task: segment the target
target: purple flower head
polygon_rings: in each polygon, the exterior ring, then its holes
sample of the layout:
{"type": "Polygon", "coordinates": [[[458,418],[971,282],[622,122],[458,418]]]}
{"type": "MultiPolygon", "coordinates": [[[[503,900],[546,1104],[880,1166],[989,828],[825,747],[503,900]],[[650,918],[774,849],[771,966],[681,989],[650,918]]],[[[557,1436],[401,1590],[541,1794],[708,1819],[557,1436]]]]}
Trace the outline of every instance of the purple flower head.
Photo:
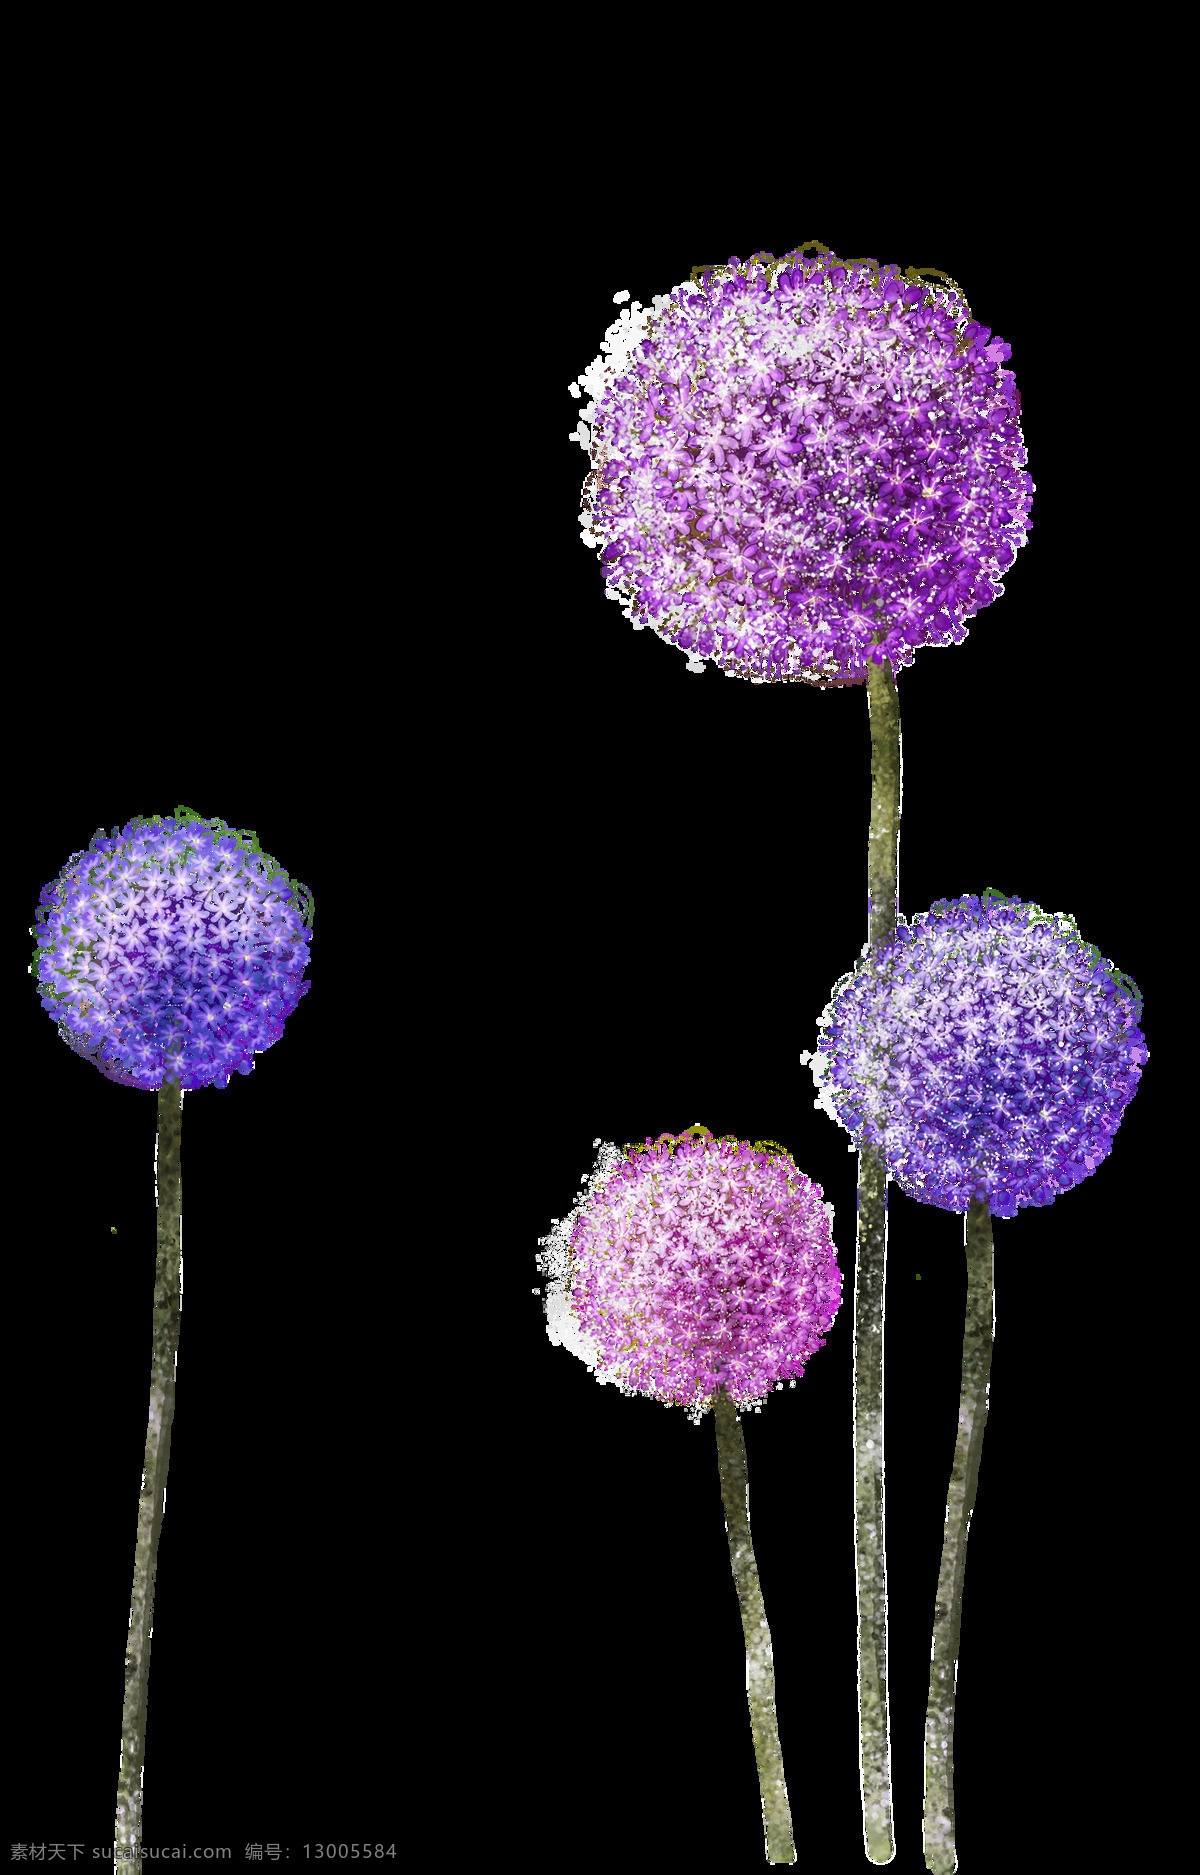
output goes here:
{"type": "Polygon", "coordinates": [[[665,1404],[683,1404],[697,1424],[720,1382],[738,1407],[759,1406],[771,1389],[801,1373],[810,1354],[821,1346],[841,1302],[841,1278],[831,1233],[832,1207],[775,1142],[744,1143],[695,1128],[623,1149],[606,1144],[574,1211],[545,1238],[537,1267],[552,1278],[545,1303],[550,1339],[582,1358],[602,1382],[617,1379],[624,1394],[652,1394],[665,1404]]]}
{"type": "Polygon", "coordinates": [[[605,336],[604,351],[568,390],[592,396],[572,437],[591,455],[581,514],[584,544],[598,549],[608,592],[639,631],[647,626],[688,653],[688,669],[702,671],[705,658],[751,682],[863,683],[868,657],[909,666],[917,646],[963,642],[966,620],[1003,593],[999,580],[1024,544],[1034,484],[1028,476],[1008,344],[977,324],[957,286],[931,286],[873,261],[843,261],[822,248],[819,257],[755,255],[740,273],[713,270],[621,315],[605,336]]]}
{"type": "Polygon", "coordinates": [[[42,888],[36,915],[38,943],[31,968],[43,988],[42,1007],[56,1017],[63,1040],[121,1086],[160,1088],[168,1062],[183,1089],[228,1085],[232,1072],[252,1073],[255,1055],[280,1038],[285,1020],[311,985],[302,979],[312,932],[312,899],[258,845],[256,837],[178,808],[176,818],[133,819],[120,833],[97,830],[86,853],[74,853],[56,880],[42,888]]]}
{"type": "Polygon", "coordinates": [[[1135,986],[1082,939],[1072,918],[991,892],[938,903],[910,924],[898,923],[893,939],[839,981],[818,1025],[824,1032],[817,1051],[804,1054],[820,1092],[817,1102],[852,1135],[851,1151],[867,1143],[883,1150],[889,1177],[917,1200],[960,1213],[985,1198],[992,1216],[1014,1216],[1019,1207],[1046,1204],[1090,1174],[1107,1153],[1149,1055],[1140,1026],[1141,997],[1135,986]]]}

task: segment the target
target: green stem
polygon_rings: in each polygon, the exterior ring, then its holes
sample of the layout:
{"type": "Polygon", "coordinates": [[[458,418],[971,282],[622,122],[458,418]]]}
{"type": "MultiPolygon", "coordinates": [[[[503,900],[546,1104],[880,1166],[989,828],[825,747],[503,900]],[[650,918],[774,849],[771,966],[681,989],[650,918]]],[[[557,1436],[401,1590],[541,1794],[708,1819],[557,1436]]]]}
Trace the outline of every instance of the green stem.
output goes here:
{"type": "Polygon", "coordinates": [[[156,1155],[157,1240],[148,1423],[135,1548],[116,1810],[114,1859],[122,1859],[130,1875],[141,1875],[143,1778],[149,1664],[154,1590],[174,1406],[181,1305],[181,1160],[182,1088],[177,1080],[165,1081],[158,1093],[156,1155]]]}
{"type": "Polygon", "coordinates": [[[938,1875],[951,1875],[957,1867],[953,1786],[953,1725],[968,1531],[975,1503],[986,1420],[995,1322],[992,1222],[986,1202],[976,1202],[967,1211],[964,1230],[967,1284],[958,1426],[947,1500],[947,1510],[934,1616],[925,1736],[925,1787],[924,1842],[926,1868],[938,1875]]]}
{"type": "Polygon", "coordinates": [[[867,663],[867,682],[871,743],[871,803],[868,842],[868,941],[872,947],[889,942],[894,933],[898,918],[898,851],[902,804],[902,750],[898,692],[890,663],[886,658],[881,664],[867,663]]]}
{"type": "MultiPolygon", "coordinates": [[[[880,1865],[894,1859],[888,1689],[888,1647],[884,1485],[884,1306],[887,1242],[887,1174],[883,1153],[868,1146],[859,1155],[854,1334],[854,1498],[858,1642],[860,1788],[865,1856],[880,1865]]],[[[898,912],[898,847],[901,812],[901,739],[898,695],[890,661],[866,666],[871,742],[871,803],[868,846],[868,943],[874,949],[894,934],[898,912]]]]}
{"type": "Polygon", "coordinates": [[[748,1509],[748,1470],[743,1432],[735,1408],[723,1385],[718,1386],[713,1402],[720,1481],[733,1577],[740,1607],[747,1659],[747,1692],[751,1730],[759,1780],[767,1860],[770,1864],[792,1864],[796,1857],[777,1721],[772,1647],[751,1537],[748,1509]]]}

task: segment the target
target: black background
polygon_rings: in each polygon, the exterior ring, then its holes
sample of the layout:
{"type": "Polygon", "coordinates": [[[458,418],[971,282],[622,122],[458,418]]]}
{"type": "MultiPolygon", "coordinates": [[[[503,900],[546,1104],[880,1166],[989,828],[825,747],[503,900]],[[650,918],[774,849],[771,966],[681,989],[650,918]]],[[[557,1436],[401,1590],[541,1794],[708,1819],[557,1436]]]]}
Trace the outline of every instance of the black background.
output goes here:
{"type": "MultiPolygon", "coordinates": [[[[1036,498],[1029,540],[963,646],[921,651],[899,679],[903,732],[902,910],[989,886],[1065,912],[1143,990],[1150,1062],[1107,1161],[1056,1205],[996,1223],[997,1339],[959,1658],[956,1792],[963,1869],[1074,1866],[1098,1842],[1171,1840],[1156,1794],[1169,1333],[1152,1308],[1178,1235],[1160,1150],[1169,1055],[1162,760],[1175,702],[1148,611],[1138,478],[1168,420],[1097,269],[1143,266],[1134,235],[1161,251],[1161,205],[1112,221],[1136,174],[1121,113],[1045,88],[1020,139],[981,154],[973,127],[999,82],[979,69],[952,126],[867,99],[873,145],[853,158],[832,98],[793,97],[757,164],[734,122],[629,101],[608,75],[599,127],[562,53],[559,84],[490,85],[514,51],[499,28],[462,49],[444,136],[399,135],[362,66],[289,85],[279,51],[198,82],[83,115],[59,65],[23,172],[18,558],[6,965],[15,993],[6,1395],[13,1728],[6,1807],[9,1841],[110,1843],[154,1267],[153,1099],[110,1085],[64,1050],[25,973],[37,892],[96,828],[185,803],[247,828],[317,895],[310,992],[251,1077],[185,1098],[183,1336],[151,1665],[147,1840],[246,1843],[425,1839],[467,1865],[761,1868],[763,1837],[711,1423],[617,1393],[546,1338],[535,1253],[607,1138],[619,1144],[691,1125],[784,1142],[834,1207],[844,1304],[801,1383],[745,1417],[752,1526],[775,1652],[781,1737],[801,1860],[824,1871],[860,1870],[850,1397],[856,1163],[798,1063],[832,987],[865,941],[866,693],[748,686],[627,625],[577,533],[584,456],[567,385],[597,355],[620,288],[646,304],[704,263],[819,239],[843,253],[945,269],[1012,353],[1036,498]]],[[[887,1308],[887,1499],[897,1874],[919,1869],[930,1620],[955,1423],[963,1297],[962,1222],[891,1193],[887,1308]]],[[[1138,343],[1161,330],[1139,298],[1138,343]]]]}

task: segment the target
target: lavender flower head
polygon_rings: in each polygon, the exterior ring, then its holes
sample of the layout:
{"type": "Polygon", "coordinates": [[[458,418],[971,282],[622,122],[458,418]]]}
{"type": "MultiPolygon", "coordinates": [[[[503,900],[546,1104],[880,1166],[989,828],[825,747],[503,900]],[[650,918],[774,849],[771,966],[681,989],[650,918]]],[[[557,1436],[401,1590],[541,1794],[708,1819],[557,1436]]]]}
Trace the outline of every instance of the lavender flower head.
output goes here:
{"type": "Polygon", "coordinates": [[[255,1055],[280,1038],[285,1020],[311,985],[302,979],[311,935],[312,901],[259,846],[255,837],[179,808],[176,818],[136,818],[107,838],[99,828],[85,853],[73,854],[56,880],[42,888],[36,915],[38,944],[31,967],[44,989],[41,1006],[57,1018],[61,1038],[112,1081],[137,1088],[159,1089],[168,1060],[183,1089],[228,1085],[232,1072],[252,1073],[255,1055]]]}
{"type": "Polygon", "coordinates": [[[614,1378],[624,1394],[652,1394],[665,1404],[682,1404],[697,1425],[720,1382],[737,1407],[759,1407],[771,1389],[801,1373],[810,1354],[821,1346],[841,1302],[841,1281],[831,1232],[833,1209],[781,1146],[716,1138],[700,1127],[624,1149],[605,1144],[574,1211],[540,1242],[550,1246],[537,1257],[538,1268],[552,1278],[545,1305],[550,1340],[582,1358],[602,1383],[614,1378]]]}
{"type": "Polygon", "coordinates": [[[920,1201],[960,1213],[984,1199],[992,1216],[1014,1216],[1019,1207],[1046,1204],[1088,1176],[1106,1155],[1149,1055],[1140,1026],[1141,996],[1130,980],[1083,941],[1071,917],[991,892],[938,903],[910,924],[900,921],[893,937],[838,983],[822,1016],[819,1050],[806,1053],[823,1108],[852,1135],[851,1151],[870,1143],[884,1151],[889,1179],[920,1201]]]}
{"type": "Polygon", "coordinates": [[[688,653],[688,670],[701,671],[710,657],[728,675],[761,682],[857,683],[865,680],[866,658],[909,666],[917,646],[963,642],[966,620],[1003,593],[999,578],[1025,543],[1032,491],[1013,375],[1001,368],[1012,348],[974,320],[959,288],[931,286],[872,260],[846,262],[822,248],[820,258],[754,256],[744,270],[719,279],[713,269],[655,299],[648,313],[636,301],[607,332],[600,357],[568,389],[592,397],[573,436],[591,457],[580,516],[584,543],[599,550],[608,592],[639,631],[647,626],[688,653]]]}

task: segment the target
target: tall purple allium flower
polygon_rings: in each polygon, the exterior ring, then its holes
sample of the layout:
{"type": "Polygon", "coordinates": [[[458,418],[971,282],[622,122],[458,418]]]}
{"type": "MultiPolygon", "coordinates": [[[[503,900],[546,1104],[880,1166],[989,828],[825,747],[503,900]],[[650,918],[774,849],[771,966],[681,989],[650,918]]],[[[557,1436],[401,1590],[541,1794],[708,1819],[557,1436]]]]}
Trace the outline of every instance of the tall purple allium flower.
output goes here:
{"type": "Polygon", "coordinates": [[[716,1138],[699,1125],[619,1150],[606,1143],[573,1212],[545,1239],[537,1267],[551,1278],[545,1305],[550,1340],[581,1357],[602,1383],[613,1379],[629,1397],[639,1393],[684,1407],[694,1424],[712,1407],[730,1554],[746,1641],[748,1704],[759,1779],[768,1862],[791,1863],[796,1855],[776,1720],[773,1657],[750,1533],[745,1447],[736,1409],[760,1405],[787,1378],[793,1387],[811,1353],[822,1345],[841,1301],[841,1278],[831,1232],[832,1208],[775,1142],[716,1138]]]}
{"type": "Polygon", "coordinates": [[[211,1084],[226,1089],[232,1073],[252,1073],[255,1056],[280,1038],[287,1017],[310,986],[302,979],[311,935],[312,901],[260,847],[253,833],[238,832],[180,806],[173,818],[135,819],[108,837],[98,828],[86,852],[76,852],[39,897],[34,971],[63,1040],[111,1081],[157,1092],[156,1192],[157,1242],[149,1413],[134,1565],[115,1823],[115,1852],[134,1875],[142,1866],[143,1772],[153,1594],[173,1417],[181,1296],[181,1134],[183,1093],[211,1084]]]}
{"type": "Polygon", "coordinates": [[[760,682],[862,682],[867,658],[909,666],[916,647],[962,642],[966,621],[1003,592],[999,579],[1024,543],[1033,485],[1027,473],[1008,344],[974,321],[957,285],[931,286],[873,260],[843,261],[816,242],[821,257],[755,255],[742,270],[738,257],[655,298],[648,313],[636,301],[605,334],[604,351],[568,390],[592,397],[573,436],[592,458],[581,507],[582,540],[599,551],[608,592],[631,621],[687,651],[690,671],[712,659],[726,674],[760,682]]]}
{"type": "Polygon", "coordinates": [[[1107,1155],[1147,1058],[1138,987],[1082,939],[1072,918],[991,891],[935,904],[927,914],[897,927],[890,943],[865,952],[862,964],[838,983],[821,1019],[822,1045],[806,1055],[819,1090],[818,1100],[860,1146],[868,1142],[884,1155],[888,1175],[921,1202],[964,1214],[967,1293],[959,1412],[934,1619],[926,1724],[924,1841],[927,1868],[944,1875],[957,1868],[953,1783],[953,1724],[967,1536],[976,1493],[986,1419],[995,1311],[991,1216],[1013,1217],[1021,1207],[1047,1204],[1091,1174],[1107,1155]]]}

